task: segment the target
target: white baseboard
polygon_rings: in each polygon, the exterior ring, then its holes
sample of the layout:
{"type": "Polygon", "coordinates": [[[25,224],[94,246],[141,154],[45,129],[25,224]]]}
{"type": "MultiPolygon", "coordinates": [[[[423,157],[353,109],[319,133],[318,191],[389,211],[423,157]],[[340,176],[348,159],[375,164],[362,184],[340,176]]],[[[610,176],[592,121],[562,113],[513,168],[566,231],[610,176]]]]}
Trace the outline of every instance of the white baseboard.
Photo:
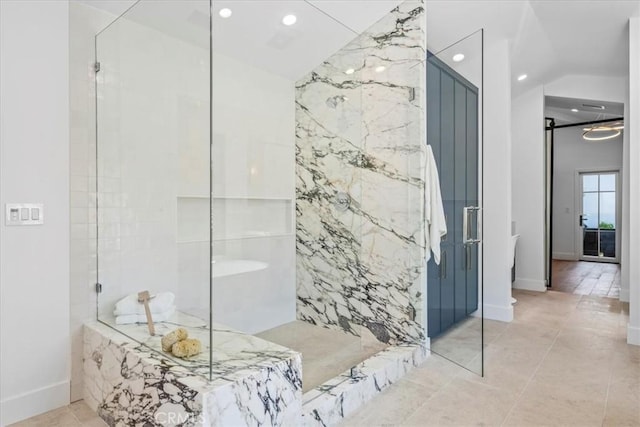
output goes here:
{"type": "Polygon", "coordinates": [[[636,345],[640,346],[640,327],[635,327],[628,324],[627,329],[627,343],[629,344],[636,345]]]}
{"type": "Polygon", "coordinates": [[[508,306],[499,306],[488,304],[484,304],[484,318],[487,319],[500,321],[507,322],[511,322],[513,319],[513,307],[510,303],[508,306]]]}
{"type": "Polygon", "coordinates": [[[630,291],[629,289],[621,288],[620,291],[619,300],[623,302],[630,302],[630,291]]]}
{"type": "Polygon", "coordinates": [[[552,254],[552,258],[557,260],[578,261],[578,256],[574,253],[557,252],[553,252],[552,254]]]}
{"type": "Polygon", "coordinates": [[[5,399],[0,402],[0,426],[6,426],[40,414],[61,407],[68,405],[70,402],[70,381],[65,381],[54,384],[5,399]]]}
{"type": "Polygon", "coordinates": [[[544,280],[537,280],[521,278],[517,278],[513,284],[513,288],[517,289],[535,291],[546,292],[547,288],[544,280]]]}

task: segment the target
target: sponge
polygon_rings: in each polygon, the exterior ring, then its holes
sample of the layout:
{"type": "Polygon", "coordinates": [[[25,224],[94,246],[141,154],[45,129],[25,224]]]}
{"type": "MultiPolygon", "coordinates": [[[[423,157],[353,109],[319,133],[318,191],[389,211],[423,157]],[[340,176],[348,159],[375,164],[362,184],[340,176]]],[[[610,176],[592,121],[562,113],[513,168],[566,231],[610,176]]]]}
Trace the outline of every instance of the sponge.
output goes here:
{"type": "Polygon", "coordinates": [[[201,342],[197,339],[185,339],[174,343],[171,350],[174,356],[182,358],[186,358],[197,354],[201,352],[201,342]]]}
{"type": "Polygon", "coordinates": [[[161,341],[162,349],[163,351],[168,352],[172,351],[172,346],[176,343],[185,339],[187,339],[188,335],[188,331],[183,328],[179,328],[162,337],[161,341]]]}

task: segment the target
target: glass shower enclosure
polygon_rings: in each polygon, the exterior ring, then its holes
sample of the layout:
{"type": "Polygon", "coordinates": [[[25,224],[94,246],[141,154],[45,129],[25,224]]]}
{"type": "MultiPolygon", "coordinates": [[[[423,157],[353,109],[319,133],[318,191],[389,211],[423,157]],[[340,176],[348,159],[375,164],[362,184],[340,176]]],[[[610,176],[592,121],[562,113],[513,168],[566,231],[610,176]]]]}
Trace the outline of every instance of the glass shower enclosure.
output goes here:
{"type": "Polygon", "coordinates": [[[138,2],[96,36],[97,180],[97,244],[98,319],[142,344],[205,376],[210,376],[212,359],[211,282],[210,150],[211,145],[210,16],[209,1],[138,2]],[[190,337],[201,341],[201,353],[189,359],[176,358],[161,348],[161,337],[179,327],[188,329],[190,337]],[[138,302],[138,293],[149,292],[149,306],[155,331],[150,330],[143,305],[138,302]]]}
{"type": "Polygon", "coordinates": [[[368,29],[355,31],[309,1],[154,1],[140,0],[96,36],[97,169],[96,204],[98,320],[174,362],[211,380],[230,368],[241,369],[241,359],[267,357],[280,346],[302,352],[305,392],[343,373],[390,345],[424,343],[422,215],[422,159],[424,112],[424,7],[421,1],[408,1],[384,12],[368,29]],[[162,346],[162,337],[181,327],[201,343],[199,353],[182,358],[162,346]],[[147,291],[152,330],[143,303],[147,291]]]}
{"type": "Polygon", "coordinates": [[[482,169],[483,77],[483,31],[479,30],[453,43],[442,38],[440,34],[434,35],[427,61],[427,142],[431,146],[440,175],[440,184],[448,233],[441,239],[441,262],[437,265],[432,257],[427,267],[427,333],[431,340],[431,351],[479,375],[483,375],[484,337],[482,264],[482,169]]]}
{"type": "MultiPolygon", "coordinates": [[[[359,6],[380,9],[380,19],[354,30],[311,1],[162,1],[140,0],[96,36],[97,169],[96,204],[98,319],[146,348],[210,380],[290,348],[302,354],[304,378],[302,386],[309,399],[323,392],[323,383],[349,381],[355,366],[391,345],[425,345],[429,319],[424,258],[424,160],[428,70],[423,1],[397,2],[388,9],[381,1],[359,6]],[[185,357],[162,345],[162,338],[180,327],[200,343],[199,351],[185,357]]],[[[479,235],[472,218],[467,232],[451,225],[455,256],[447,259],[451,267],[467,260],[465,277],[481,277],[480,249],[461,239],[479,235]]],[[[477,370],[476,352],[481,350],[481,323],[469,322],[461,365],[477,370]]],[[[458,186],[460,177],[444,166],[442,186],[458,186]]],[[[472,303],[481,308],[481,286],[473,299],[472,279],[462,289],[472,303]]],[[[446,340],[443,335],[432,348],[445,352],[461,340],[446,340]]],[[[478,206],[479,193],[456,201],[456,207],[478,206]]],[[[464,185],[472,189],[473,180],[464,176],[464,185]]]]}

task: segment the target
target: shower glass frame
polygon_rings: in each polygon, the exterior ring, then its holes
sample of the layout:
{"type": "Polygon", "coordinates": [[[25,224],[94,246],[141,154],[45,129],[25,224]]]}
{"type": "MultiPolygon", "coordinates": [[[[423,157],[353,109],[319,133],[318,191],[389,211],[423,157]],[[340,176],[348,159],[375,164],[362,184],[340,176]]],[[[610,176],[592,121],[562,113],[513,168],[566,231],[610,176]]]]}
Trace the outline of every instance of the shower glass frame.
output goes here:
{"type": "MultiPolygon", "coordinates": [[[[293,267],[294,311],[289,313],[291,320],[299,319],[296,258],[298,186],[294,184],[288,196],[270,194],[262,185],[275,176],[264,172],[280,165],[256,144],[262,140],[253,128],[261,119],[224,115],[232,111],[244,111],[235,98],[241,98],[242,68],[233,75],[224,75],[225,66],[240,59],[230,56],[242,41],[234,37],[233,21],[223,21],[215,14],[227,1],[193,0],[159,2],[139,0],[95,37],[96,64],[100,65],[96,77],[96,283],[100,284],[95,316],[101,322],[163,356],[170,357],[159,348],[159,336],[149,338],[144,323],[131,326],[116,324],[111,313],[114,303],[126,295],[145,290],[154,293],[168,289],[175,291],[177,309],[190,315],[180,319],[193,327],[206,350],[196,362],[172,358],[175,363],[211,380],[215,375],[216,345],[222,343],[214,334],[217,322],[250,335],[260,331],[245,323],[230,310],[228,319],[215,305],[230,295],[238,296],[237,302],[247,302],[254,291],[223,287],[242,285],[237,274],[220,274],[224,270],[241,264],[254,283],[276,282],[285,269],[293,267]],[[293,266],[276,266],[270,257],[279,255],[278,239],[293,242],[293,266]],[[241,146],[245,157],[230,156],[233,162],[219,163],[241,146]],[[181,26],[172,25],[176,16],[184,17],[181,26]],[[279,213],[277,218],[268,220],[273,212],[279,213]],[[179,3],[181,10],[170,9],[179,3]]],[[[294,4],[317,15],[319,22],[351,36],[352,49],[329,64],[330,53],[318,61],[317,67],[354,86],[348,97],[310,100],[317,112],[321,112],[356,152],[363,147],[363,82],[378,73],[358,43],[359,34],[309,3],[302,0],[294,4]],[[343,72],[354,67],[354,73],[343,72]]],[[[361,213],[365,191],[362,178],[364,167],[354,158],[352,174],[331,176],[330,190],[321,194],[323,212],[355,242],[352,248],[356,259],[363,259],[363,220],[355,213],[361,213]],[[350,204],[345,211],[335,205],[344,193],[349,194],[350,204]]],[[[362,338],[369,330],[362,315],[350,324],[355,346],[361,348],[366,344],[362,338]]],[[[237,17],[245,6],[270,4],[266,1],[232,2],[237,17]]],[[[279,145],[290,150],[292,163],[291,178],[296,181],[295,165],[296,143],[279,145]]],[[[290,79],[293,92],[297,82],[312,81],[310,71],[290,79]]],[[[421,86],[424,73],[416,71],[408,85],[421,86]]],[[[176,328],[178,324],[157,325],[159,335],[176,328]]],[[[333,378],[333,387],[351,379],[345,375],[333,378]]],[[[424,259],[411,253],[411,266],[421,265],[424,259]]],[[[422,224],[422,217],[409,216],[411,224],[422,224]]],[[[367,273],[361,273],[360,287],[376,285],[362,281],[367,273]]],[[[276,45],[287,42],[287,37],[271,40],[276,45]]],[[[345,329],[338,321],[325,326],[345,329]]],[[[295,140],[297,119],[290,135],[295,140]]],[[[267,141],[265,145],[276,146],[279,142],[267,141]]]]}
{"type": "MultiPolygon", "coordinates": [[[[456,159],[462,154],[457,147],[459,138],[456,119],[457,111],[454,106],[459,100],[457,88],[475,88],[477,111],[475,118],[477,141],[476,162],[473,168],[477,174],[477,187],[471,192],[475,197],[465,197],[458,197],[460,175],[458,171],[459,162],[453,168],[440,165],[440,181],[445,207],[450,202],[452,209],[447,218],[448,232],[440,244],[452,252],[454,261],[449,261],[449,274],[453,274],[454,280],[446,284],[453,287],[450,301],[444,302],[444,288],[440,296],[442,309],[448,304],[454,304],[446,307],[451,313],[451,325],[434,337],[430,336],[431,341],[430,351],[480,376],[484,376],[485,321],[484,317],[483,222],[484,114],[484,30],[480,29],[454,42],[432,52],[429,58],[435,58],[449,78],[453,78],[452,93],[456,98],[450,106],[451,117],[443,118],[442,110],[438,112],[440,126],[452,126],[453,130],[450,136],[450,150],[456,159]],[[473,264],[473,275],[477,275],[477,296],[472,297],[478,305],[474,312],[468,307],[461,309],[457,301],[460,295],[464,298],[469,299],[469,280],[468,271],[473,264]],[[460,287],[457,278],[458,274],[465,276],[466,291],[460,287]],[[453,58],[458,53],[463,53],[463,62],[453,58]],[[463,231],[467,219],[470,227],[463,231]],[[450,188],[451,193],[448,197],[446,188],[450,188]]],[[[442,273],[442,265],[437,266],[429,261],[429,268],[441,268],[438,276],[447,278],[442,273]]],[[[464,120],[465,132],[469,132],[469,117],[464,120]]],[[[439,131],[435,132],[441,144],[445,139],[439,131]]],[[[468,175],[468,162],[461,175],[468,175]]],[[[470,176],[466,176],[465,181],[468,188],[470,176]]],[[[439,157],[439,150],[434,150],[434,155],[439,157]]],[[[466,155],[469,156],[468,146],[466,155]]],[[[439,82],[438,87],[443,90],[439,82]]]]}
{"type": "MultiPolygon", "coordinates": [[[[211,30],[211,0],[188,0],[180,2],[155,2],[138,0],[95,36],[96,169],[95,208],[96,240],[96,314],[97,320],[191,371],[208,379],[212,379],[211,276],[211,219],[208,201],[204,218],[201,209],[178,226],[177,197],[185,186],[197,187],[203,200],[210,199],[211,95],[210,50],[211,30]],[[114,309],[115,303],[127,295],[133,295],[147,289],[152,295],[164,291],[173,291],[177,300],[151,316],[156,319],[154,337],[142,321],[144,314],[137,312],[136,323],[119,324],[134,311],[121,310],[119,320],[114,309]],[[190,336],[200,340],[204,350],[196,358],[186,361],[162,351],[159,337],[182,325],[190,327],[190,336]],[[161,319],[169,315],[174,304],[189,304],[192,309],[176,308],[193,313],[198,313],[199,317],[173,315],[166,324],[161,319]],[[199,258],[190,265],[185,265],[183,253],[189,245],[198,245],[199,258]],[[179,27],[173,14],[189,18],[179,27]],[[195,146],[195,153],[188,151],[195,146]]],[[[155,310],[152,298],[149,305],[155,310]]]]}

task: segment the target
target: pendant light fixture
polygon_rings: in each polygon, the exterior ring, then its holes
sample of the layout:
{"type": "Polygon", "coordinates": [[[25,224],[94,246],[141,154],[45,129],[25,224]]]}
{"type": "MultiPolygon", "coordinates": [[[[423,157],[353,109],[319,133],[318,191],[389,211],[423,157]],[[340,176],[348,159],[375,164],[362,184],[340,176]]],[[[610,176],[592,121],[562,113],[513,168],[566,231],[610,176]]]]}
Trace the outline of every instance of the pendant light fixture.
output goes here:
{"type": "Polygon", "coordinates": [[[622,130],[625,128],[622,122],[617,122],[609,125],[594,125],[588,128],[583,128],[583,133],[582,138],[588,141],[602,141],[612,139],[620,135],[622,130]]]}

